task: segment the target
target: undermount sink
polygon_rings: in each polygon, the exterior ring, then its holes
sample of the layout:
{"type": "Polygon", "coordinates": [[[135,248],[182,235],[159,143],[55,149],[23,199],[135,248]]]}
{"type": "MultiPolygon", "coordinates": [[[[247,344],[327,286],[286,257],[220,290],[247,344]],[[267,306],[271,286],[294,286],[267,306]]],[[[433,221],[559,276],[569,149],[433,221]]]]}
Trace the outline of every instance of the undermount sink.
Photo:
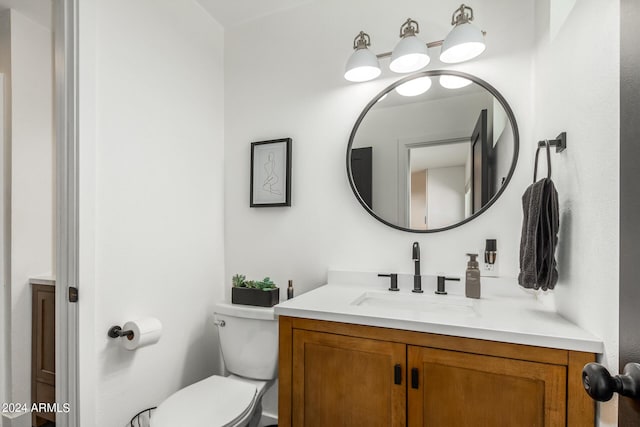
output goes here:
{"type": "Polygon", "coordinates": [[[461,314],[477,314],[473,306],[473,302],[463,297],[444,295],[440,296],[434,295],[413,293],[411,294],[403,294],[385,291],[367,291],[362,294],[351,303],[351,305],[366,307],[371,307],[389,310],[405,310],[434,313],[455,312],[461,314]]]}

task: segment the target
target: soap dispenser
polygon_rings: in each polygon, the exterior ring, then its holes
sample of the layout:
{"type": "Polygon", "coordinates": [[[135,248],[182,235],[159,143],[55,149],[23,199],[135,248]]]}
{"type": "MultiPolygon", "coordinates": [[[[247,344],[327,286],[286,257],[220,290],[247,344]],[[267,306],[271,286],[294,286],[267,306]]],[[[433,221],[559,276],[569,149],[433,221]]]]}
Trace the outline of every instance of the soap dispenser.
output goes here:
{"type": "Polygon", "coordinates": [[[468,261],[465,278],[465,291],[466,297],[471,298],[479,299],[481,295],[481,290],[480,275],[479,264],[477,260],[478,254],[472,254],[468,253],[467,255],[471,259],[468,261]]]}

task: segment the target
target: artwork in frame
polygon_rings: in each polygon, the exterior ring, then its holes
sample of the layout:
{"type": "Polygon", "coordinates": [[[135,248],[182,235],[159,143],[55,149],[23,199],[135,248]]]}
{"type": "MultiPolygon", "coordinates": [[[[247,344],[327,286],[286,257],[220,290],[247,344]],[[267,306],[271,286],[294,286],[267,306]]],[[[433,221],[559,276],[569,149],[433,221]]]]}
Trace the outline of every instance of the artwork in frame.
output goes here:
{"type": "Polygon", "coordinates": [[[250,189],[250,207],[266,207],[291,206],[291,151],[292,139],[287,137],[282,139],[256,142],[251,143],[251,166],[250,189]]]}

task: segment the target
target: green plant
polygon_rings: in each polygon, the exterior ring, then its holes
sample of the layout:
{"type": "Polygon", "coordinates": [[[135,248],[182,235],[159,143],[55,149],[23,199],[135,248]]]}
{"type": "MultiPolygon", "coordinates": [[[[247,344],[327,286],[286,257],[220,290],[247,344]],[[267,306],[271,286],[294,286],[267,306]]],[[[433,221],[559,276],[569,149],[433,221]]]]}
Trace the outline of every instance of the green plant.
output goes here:
{"type": "Polygon", "coordinates": [[[256,282],[256,286],[258,289],[267,290],[273,289],[277,288],[277,286],[269,277],[265,277],[261,282],[256,282]]]}
{"type": "Polygon", "coordinates": [[[246,276],[244,275],[237,274],[232,277],[232,283],[233,287],[245,287],[246,285],[246,276]]]}
{"type": "Polygon", "coordinates": [[[243,287],[255,289],[266,290],[276,289],[277,285],[268,277],[265,277],[262,281],[246,280],[246,275],[237,274],[233,276],[232,281],[233,287],[243,287]]]}

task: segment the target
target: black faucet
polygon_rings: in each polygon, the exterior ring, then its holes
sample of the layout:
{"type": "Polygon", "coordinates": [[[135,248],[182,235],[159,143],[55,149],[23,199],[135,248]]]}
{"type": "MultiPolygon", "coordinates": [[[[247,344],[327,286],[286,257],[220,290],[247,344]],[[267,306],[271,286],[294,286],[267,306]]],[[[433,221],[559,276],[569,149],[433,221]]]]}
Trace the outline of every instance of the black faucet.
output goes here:
{"type": "Polygon", "coordinates": [[[434,294],[443,295],[447,295],[447,293],[445,289],[445,280],[460,281],[460,278],[453,278],[441,276],[437,276],[437,289],[434,294]]]}
{"type": "Polygon", "coordinates": [[[411,292],[418,293],[423,293],[423,290],[421,288],[421,284],[420,261],[420,248],[418,242],[414,242],[412,249],[412,259],[415,263],[414,282],[414,288],[411,292]]]}

